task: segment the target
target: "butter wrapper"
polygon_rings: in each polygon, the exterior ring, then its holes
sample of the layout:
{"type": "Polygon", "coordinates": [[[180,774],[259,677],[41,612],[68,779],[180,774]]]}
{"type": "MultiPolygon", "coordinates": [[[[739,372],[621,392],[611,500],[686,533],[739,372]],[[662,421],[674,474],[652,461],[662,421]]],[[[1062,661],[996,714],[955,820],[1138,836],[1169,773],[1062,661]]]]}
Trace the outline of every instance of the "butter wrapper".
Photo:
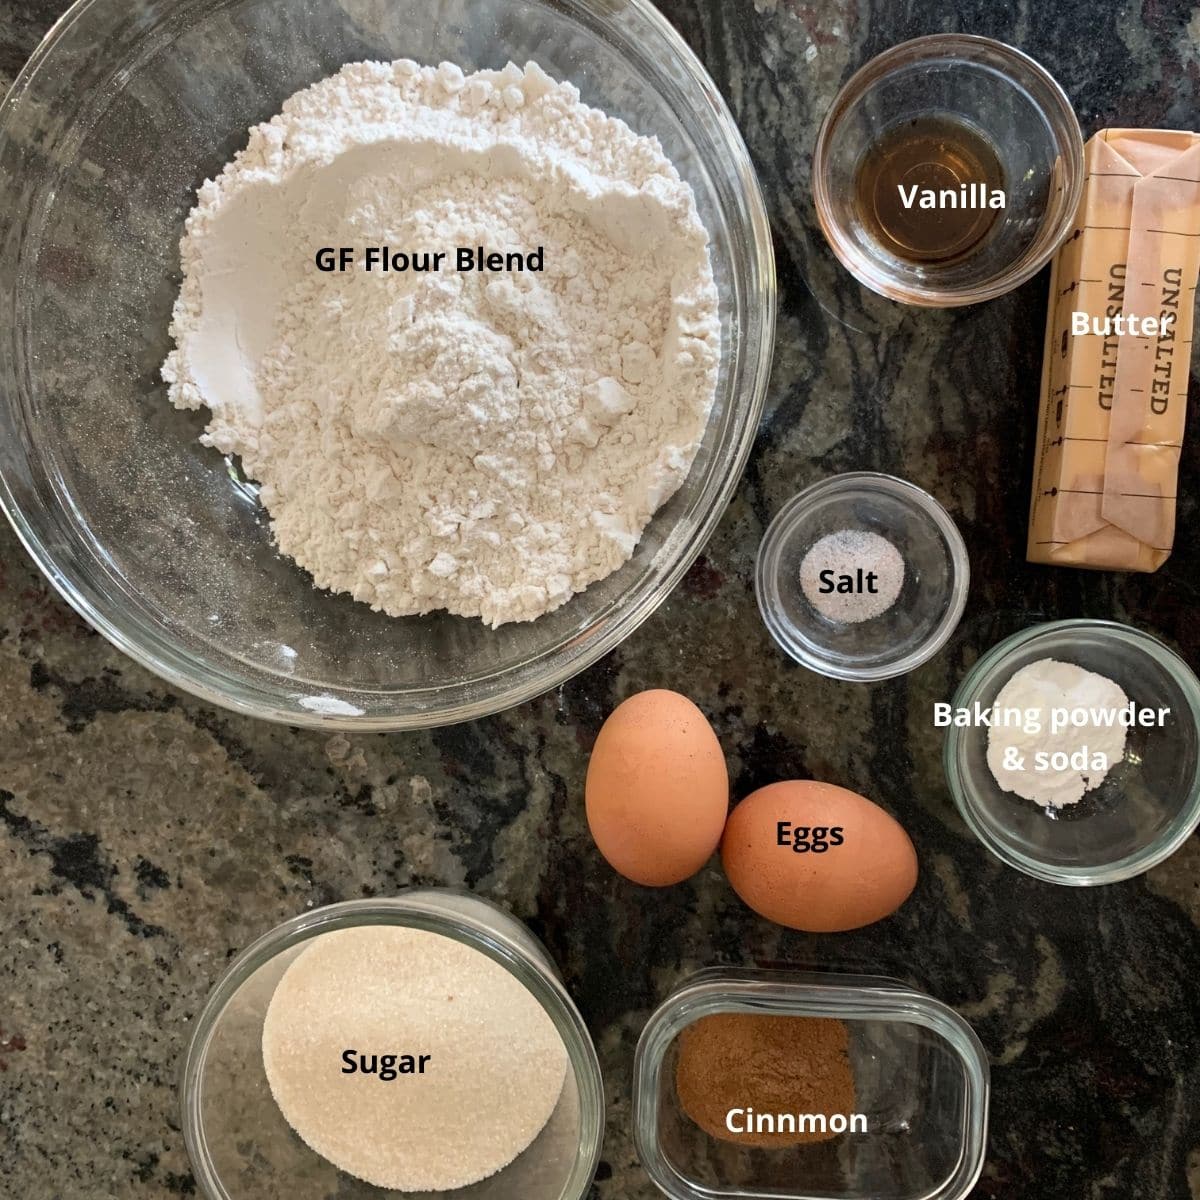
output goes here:
{"type": "Polygon", "coordinates": [[[1108,129],[1094,136],[1085,147],[1086,179],[1074,229],[1054,258],[1045,344],[1027,558],[1033,562],[1113,570],[1155,571],[1168,558],[1174,539],[1177,479],[1185,421],[1196,287],[1200,261],[1200,134],[1178,131],[1108,129]],[[1141,330],[1145,318],[1156,318],[1162,331],[1148,336],[1126,330],[1103,335],[1071,332],[1074,312],[1101,320],[1133,317],[1141,330]]]}

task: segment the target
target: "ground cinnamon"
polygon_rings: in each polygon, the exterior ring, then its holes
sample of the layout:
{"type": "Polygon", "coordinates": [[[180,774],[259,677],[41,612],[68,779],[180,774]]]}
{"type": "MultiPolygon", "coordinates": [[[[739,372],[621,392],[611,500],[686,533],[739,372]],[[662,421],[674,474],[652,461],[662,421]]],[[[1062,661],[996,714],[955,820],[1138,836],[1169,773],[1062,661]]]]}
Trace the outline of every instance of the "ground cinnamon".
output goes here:
{"type": "MultiPolygon", "coordinates": [[[[838,1135],[833,1132],[808,1129],[794,1132],[731,1132],[726,1120],[732,1109],[752,1110],[756,1114],[850,1115],[855,1105],[854,1079],[848,1055],[848,1031],[842,1020],[730,1012],[704,1017],[685,1028],[681,1035],[676,1077],[679,1102],[691,1120],[712,1137],[744,1146],[777,1148],[827,1140],[838,1135]]],[[[745,1125],[744,1113],[734,1120],[735,1125],[745,1125]]]]}

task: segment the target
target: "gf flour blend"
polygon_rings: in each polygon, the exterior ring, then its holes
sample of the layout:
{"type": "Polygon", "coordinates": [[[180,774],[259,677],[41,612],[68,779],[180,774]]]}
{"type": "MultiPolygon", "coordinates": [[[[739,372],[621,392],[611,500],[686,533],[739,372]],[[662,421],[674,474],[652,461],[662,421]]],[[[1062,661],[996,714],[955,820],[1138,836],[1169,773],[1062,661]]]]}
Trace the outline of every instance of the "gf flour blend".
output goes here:
{"type": "Polygon", "coordinates": [[[707,238],[692,192],[654,141],[581,102],[574,86],[555,82],[534,64],[466,75],[449,63],[433,69],[405,61],[355,64],[289,99],[280,115],[252,130],[247,148],[200,192],[182,243],[184,279],[171,330],[176,346],[162,369],[175,406],[211,410],[204,443],[240,458],[270,514],[277,545],[326,587],[396,616],[442,610],[496,624],[537,618],[627,562],[652,515],[683,482],[698,448],[715,394],[721,334],[707,238]]]}

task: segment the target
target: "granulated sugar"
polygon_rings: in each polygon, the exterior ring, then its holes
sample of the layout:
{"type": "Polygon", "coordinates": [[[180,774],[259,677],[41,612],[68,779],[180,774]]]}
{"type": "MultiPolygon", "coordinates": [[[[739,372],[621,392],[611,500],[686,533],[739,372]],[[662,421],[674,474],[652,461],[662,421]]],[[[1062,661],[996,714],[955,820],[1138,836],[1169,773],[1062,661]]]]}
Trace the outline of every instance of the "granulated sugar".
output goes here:
{"type": "Polygon", "coordinates": [[[437,934],[395,926],[332,931],[317,938],[288,968],[273,995],[263,1026],[263,1060],[271,1091],[285,1118],[312,1149],[347,1173],[384,1188],[406,1191],[444,1190],[468,1186],[501,1170],[533,1142],[555,1109],[565,1078],[568,1057],[558,1032],[537,1000],[502,967],[476,950],[437,934]],[[395,1079],[382,1078],[383,1055],[394,1055],[395,1079]],[[345,1056],[360,1066],[351,1074],[345,1056]],[[411,1056],[404,1074],[401,1056],[411,1056]]]}
{"type": "Polygon", "coordinates": [[[820,614],[832,621],[847,624],[857,623],[882,615],[894,604],[902,588],[905,575],[905,561],[892,543],[878,534],[865,530],[843,529],[821,538],[807,551],[800,568],[801,586],[808,600],[820,614]],[[855,582],[854,590],[838,591],[838,582],[848,577],[855,582]],[[870,590],[865,582],[871,577],[870,590]]]}

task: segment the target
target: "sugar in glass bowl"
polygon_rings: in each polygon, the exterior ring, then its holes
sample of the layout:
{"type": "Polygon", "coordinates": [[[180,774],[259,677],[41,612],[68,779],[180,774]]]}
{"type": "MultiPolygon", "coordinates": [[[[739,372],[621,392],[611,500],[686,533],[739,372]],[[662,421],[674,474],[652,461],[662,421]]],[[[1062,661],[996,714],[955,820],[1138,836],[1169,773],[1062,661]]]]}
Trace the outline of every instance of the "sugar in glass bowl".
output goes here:
{"type": "Polygon", "coordinates": [[[437,1193],[446,1200],[582,1200],[591,1188],[603,1141],[604,1093],[598,1058],[590,1035],[545,949],[524,925],[498,906],[468,893],[445,887],[409,890],[393,897],[342,902],[302,913],[260,937],[229,964],[194,1021],[183,1070],[181,1100],[183,1136],[201,1195],[208,1200],[328,1200],[365,1200],[393,1194],[346,1175],[310,1149],[287,1123],[272,1095],[263,1063],[262,1038],[267,1011],[281,977],[313,938],[338,930],[383,926],[420,930],[454,940],[483,954],[508,972],[542,1007],[564,1043],[568,1064],[563,1090],[548,1123],[531,1145],[503,1170],[471,1186],[437,1193]]]}
{"type": "Polygon", "coordinates": [[[775,292],[770,234],[759,187],[743,142],[714,84],[680,37],[646,0],[455,0],[432,7],[421,0],[348,0],[315,4],[294,0],[80,0],[54,28],[0,105],[0,211],[10,215],[0,243],[0,298],[6,315],[0,353],[0,502],[35,561],[72,606],[118,647],[168,681],[209,701],[264,718],[299,724],[386,730],[445,724],[498,711],[556,686],[610,650],[651,614],[695,558],[725,508],[750,449],[765,391],[773,343],[775,292]],[[276,114],[289,96],[355,60],[401,58],[457,62],[465,71],[531,60],[579,86],[583,99],[658,140],[693,189],[710,237],[725,340],[716,400],[699,454],[684,485],[649,525],[632,561],[549,616],[499,629],[443,614],[397,620],[313,587],[308,574],[276,553],[253,487],[197,439],[206,417],[172,410],[158,376],[179,276],[178,242],[198,184],[217,173],[245,142],[247,128],[276,114]]]}

